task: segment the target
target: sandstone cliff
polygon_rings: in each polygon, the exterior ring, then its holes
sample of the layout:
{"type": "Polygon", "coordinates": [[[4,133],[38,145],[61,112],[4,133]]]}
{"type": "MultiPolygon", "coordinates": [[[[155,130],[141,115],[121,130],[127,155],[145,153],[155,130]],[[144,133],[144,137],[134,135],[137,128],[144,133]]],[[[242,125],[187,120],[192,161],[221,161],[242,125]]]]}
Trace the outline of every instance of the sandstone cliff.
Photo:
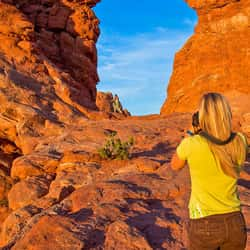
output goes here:
{"type": "Polygon", "coordinates": [[[95,44],[99,35],[98,20],[91,9],[99,0],[73,1],[17,1],[8,0],[0,2],[0,95],[1,105],[0,110],[1,136],[15,143],[24,153],[29,151],[34,146],[33,142],[38,141],[40,136],[44,136],[49,130],[56,131],[53,127],[56,123],[60,127],[62,123],[74,123],[75,118],[89,115],[90,110],[96,110],[96,84],[98,80],[97,69],[97,56],[95,44]]]}
{"type": "Polygon", "coordinates": [[[123,108],[122,104],[120,102],[119,97],[117,97],[121,106],[119,107],[121,108],[120,111],[122,112],[118,112],[114,110],[114,106],[115,96],[110,92],[103,92],[99,91],[97,92],[96,101],[96,105],[99,111],[101,111],[107,114],[107,113],[110,114],[110,117],[117,118],[123,118],[131,115],[129,111],[128,110],[123,108]]]}
{"type": "MultiPolygon", "coordinates": [[[[97,56],[95,44],[99,35],[98,20],[91,9],[99,0],[73,1],[45,1],[47,0],[37,1],[7,0],[0,3],[0,48],[1,78],[7,78],[17,88],[21,91],[27,89],[34,93],[30,96],[30,102],[34,107],[36,101],[31,99],[36,99],[42,102],[42,96],[48,95],[54,100],[63,102],[77,108],[84,106],[95,110],[96,84],[98,82],[97,67],[97,56]]],[[[52,106],[48,101],[47,106],[52,106]]]]}
{"type": "Polygon", "coordinates": [[[213,91],[221,92],[229,98],[236,114],[249,112],[250,100],[250,0],[187,0],[188,4],[197,11],[199,19],[195,30],[195,34],[191,37],[180,51],[176,54],[174,64],[174,70],[168,88],[167,99],[161,110],[161,114],[168,114],[177,111],[183,112],[195,110],[201,96],[204,92],[213,91]]]}

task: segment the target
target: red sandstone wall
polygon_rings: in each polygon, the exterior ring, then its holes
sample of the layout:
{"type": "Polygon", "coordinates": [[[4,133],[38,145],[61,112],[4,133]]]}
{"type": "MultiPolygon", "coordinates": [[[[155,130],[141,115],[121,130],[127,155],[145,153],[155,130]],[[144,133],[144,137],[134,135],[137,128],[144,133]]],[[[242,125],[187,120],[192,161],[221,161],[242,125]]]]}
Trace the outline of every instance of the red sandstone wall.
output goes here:
{"type": "Polygon", "coordinates": [[[197,11],[199,19],[195,30],[195,34],[189,39],[181,50],[176,54],[174,64],[174,70],[167,91],[168,97],[161,109],[161,114],[168,114],[174,112],[179,112],[194,111],[201,96],[204,92],[213,91],[223,92],[230,100],[233,106],[234,111],[238,113],[244,113],[249,112],[250,98],[249,94],[250,90],[250,0],[187,0],[188,4],[197,11]]]}
{"type": "Polygon", "coordinates": [[[18,72],[41,82],[42,86],[45,85],[57,94],[64,101],[69,104],[74,104],[95,109],[96,85],[98,81],[97,68],[97,54],[95,44],[99,35],[99,30],[98,26],[99,22],[91,8],[100,0],[69,1],[65,0],[41,0],[39,1],[7,0],[0,3],[0,57],[1,61],[0,68],[6,68],[6,72],[14,69],[18,72]]]}

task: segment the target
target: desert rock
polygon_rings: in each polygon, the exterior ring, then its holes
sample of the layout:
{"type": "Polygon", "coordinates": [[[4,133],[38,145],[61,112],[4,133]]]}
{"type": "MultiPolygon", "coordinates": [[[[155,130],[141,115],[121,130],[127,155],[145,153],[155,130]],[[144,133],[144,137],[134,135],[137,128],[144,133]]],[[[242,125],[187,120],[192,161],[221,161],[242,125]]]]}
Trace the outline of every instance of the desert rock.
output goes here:
{"type": "MultiPolygon", "coordinates": [[[[98,21],[92,9],[98,1],[94,0],[71,1],[65,0],[18,1],[7,0],[0,2],[0,181],[0,249],[70,250],[75,249],[169,249],[178,250],[187,248],[187,234],[186,221],[188,217],[187,205],[190,191],[190,180],[187,166],[178,173],[170,169],[170,160],[178,144],[191,124],[191,113],[173,112],[169,115],[127,116],[110,112],[109,94],[96,95],[96,85],[98,78],[96,71],[97,56],[95,44],[99,34],[98,21]],[[135,140],[127,160],[103,159],[98,151],[106,145],[109,136],[113,131],[123,143],[131,137],[135,140]]],[[[229,18],[233,13],[224,11],[236,5],[242,8],[242,13],[247,11],[248,1],[189,1],[204,19],[209,14],[218,21],[222,16],[214,17],[220,7],[224,17],[229,18]]],[[[236,82],[237,88],[230,93],[232,103],[238,104],[239,96],[244,106],[236,107],[241,114],[238,125],[247,132],[250,125],[248,105],[249,95],[244,86],[236,82]]],[[[250,165],[249,156],[239,182],[239,190],[249,231],[250,212],[249,197],[250,165]]],[[[194,41],[195,48],[207,48],[200,35],[204,36],[202,25],[197,30],[194,41]]],[[[244,17],[240,16],[236,7],[236,23],[243,19],[242,26],[232,29],[232,36],[238,29],[245,34],[244,17]]],[[[195,54],[189,57],[195,61],[201,55],[195,54]]],[[[242,79],[248,75],[241,73],[242,79]]],[[[244,39],[241,40],[244,51],[244,39]]],[[[184,71],[193,71],[184,67],[184,71]]]]}
{"type": "Polygon", "coordinates": [[[250,87],[250,62],[249,58],[250,54],[250,30],[249,26],[250,20],[250,2],[247,0],[235,1],[237,0],[219,0],[221,1],[211,0],[207,1],[201,0],[197,1],[187,0],[187,3],[196,10],[199,18],[198,23],[195,28],[195,34],[189,39],[181,50],[176,54],[174,64],[174,70],[169,83],[168,90],[168,97],[161,109],[161,114],[168,114],[172,112],[180,112],[195,111],[200,98],[204,92],[220,92],[227,96],[232,104],[233,108],[234,114],[240,115],[245,113],[250,104],[250,99],[249,95],[250,87]]]}

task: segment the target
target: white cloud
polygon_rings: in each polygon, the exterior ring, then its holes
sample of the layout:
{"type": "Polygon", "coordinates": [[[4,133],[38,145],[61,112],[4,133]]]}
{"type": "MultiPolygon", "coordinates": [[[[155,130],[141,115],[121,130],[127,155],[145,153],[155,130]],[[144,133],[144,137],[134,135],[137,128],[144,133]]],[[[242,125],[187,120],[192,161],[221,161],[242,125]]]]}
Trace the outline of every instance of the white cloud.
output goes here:
{"type": "Polygon", "coordinates": [[[134,114],[151,113],[159,113],[161,105],[163,104],[166,94],[166,89],[168,80],[172,71],[172,67],[174,55],[184,44],[186,39],[191,35],[191,31],[187,32],[177,31],[172,31],[163,27],[157,27],[152,33],[140,33],[134,36],[127,36],[115,34],[107,34],[103,31],[101,39],[98,44],[99,64],[98,70],[101,81],[97,88],[102,91],[110,91],[119,95],[125,107],[134,114]],[[145,103],[148,99],[152,104],[152,109],[145,110],[145,103]]]}
{"type": "Polygon", "coordinates": [[[183,23],[188,26],[193,27],[196,25],[197,21],[198,20],[189,19],[191,18],[188,18],[184,19],[183,23]]]}

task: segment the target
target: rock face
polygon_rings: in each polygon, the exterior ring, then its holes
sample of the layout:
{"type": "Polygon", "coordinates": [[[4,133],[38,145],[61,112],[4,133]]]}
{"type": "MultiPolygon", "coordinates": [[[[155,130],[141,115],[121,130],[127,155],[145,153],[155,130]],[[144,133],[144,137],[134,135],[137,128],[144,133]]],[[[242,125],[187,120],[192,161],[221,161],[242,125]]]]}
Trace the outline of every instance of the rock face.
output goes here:
{"type": "Polygon", "coordinates": [[[195,34],[189,39],[185,45],[176,55],[174,65],[174,70],[168,88],[167,99],[161,110],[161,114],[168,114],[176,111],[179,112],[193,111],[197,106],[199,100],[203,93],[211,91],[221,92],[228,97],[232,104],[236,114],[248,112],[247,108],[250,104],[250,4],[250,0],[186,0],[189,5],[197,11],[199,19],[198,23],[195,29],[195,34]]]}
{"type": "Polygon", "coordinates": [[[113,112],[112,104],[113,98],[113,94],[110,92],[104,93],[106,92],[99,92],[101,91],[97,92],[96,104],[99,110],[102,111],[109,112],[109,113],[113,112]]]}
{"type": "MultiPolygon", "coordinates": [[[[24,178],[33,175],[37,176],[46,173],[53,174],[58,162],[58,154],[53,156],[42,153],[43,149],[38,149],[39,154],[30,154],[28,158],[19,158],[15,161],[17,157],[31,153],[45,136],[58,136],[66,124],[75,124],[80,116],[83,120],[96,113],[97,108],[95,103],[96,97],[96,84],[98,80],[97,69],[97,56],[95,44],[99,35],[98,20],[91,9],[99,0],[65,1],[56,0],[52,1],[42,0],[37,1],[3,0],[0,4],[0,138],[0,177],[1,181],[0,188],[0,224],[7,217],[9,207],[23,206],[22,202],[25,202],[21,196],[19,201],[21,205],[15,205],[16,200],[15,192],[12,196],[9,190],[21,179],[25,180],[20,184],[25,188],[33,185],[34,189],[27,200],[44,195],[47,191],[46,183],[36,186],[35,182],[40,178],[28,181],[24,178]],[[26,165],[25,171],[21,168],[26,165]]],[[[56,152],[52,148],[50,152],[56,152]]]]}
{"type": "Polygon", "coordinates": [[[69,1],[17,1],[8,0],[0,2],[0,98],[1,102],[0,113],[0,137],[10,141],[25,154],[31,151],[43,135],[60,133],[63,123],[75,123],[74,118],[86,116],[98,109],[95,103],[96,97],[96,84],[98,80],[97,71],[97,57],[95,43],[99,35],[98,20],[91,9],[99,0],[69,1]]]}
{"type": "Polygon", "coordinates": [[[96,83],[98,82],[97,67],[97,54],[95,44],[99,35],[98,20],[91,8],[100,0],[69,1],[65,0],[47,1],[33,1],[8,0],[0,2],[0,56],[1,76],[7,78],[20,88],[24,89],[28,89],[38,96],[39,101],[43,102],[41,95],[54,94],[53,99],[61,99],[60,101],[75,107],[81,106],[95,109],[96,89],[96,83]]]}
{"type": "MultiPolygon", "coordinates": [[[[114,97],[112,93],[110,92],[104,92],[98,91],[97,94],[96,99],[96,103],[98,110],[107,113],[113,113],[112,115],[116,117],[119,116],[117,117],[123,118],[121,117],[126,117],[131,115],[129,111],[127,109],[123,109],[122,105],[121,104],[121,109],[122,113],[118,113],[114,111],[113,103],[114,101],[114,97]]],[[[118,98],[119,100],[119,97],[118,98]]]]}

